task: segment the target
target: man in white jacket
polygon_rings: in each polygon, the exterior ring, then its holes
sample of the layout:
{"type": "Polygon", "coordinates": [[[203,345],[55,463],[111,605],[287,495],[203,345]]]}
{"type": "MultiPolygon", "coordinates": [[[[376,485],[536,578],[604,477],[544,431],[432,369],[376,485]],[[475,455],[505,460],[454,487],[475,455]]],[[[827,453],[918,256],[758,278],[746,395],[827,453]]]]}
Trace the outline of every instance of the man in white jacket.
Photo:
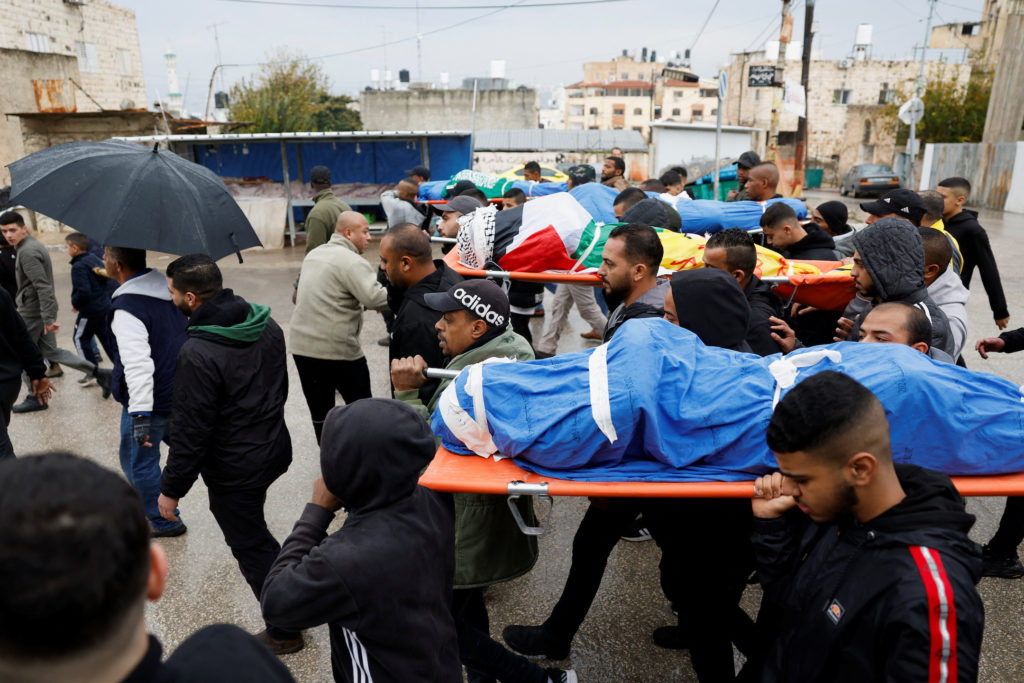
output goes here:
{"type": "Polygon", "coordinates": [[[966,341],[968,320],[966,306],[969,296],[969,290],[963,285],[959,275],[950,265],[953,252],[950,241],[944,233],[936,229],[923,227],[919,228],[925,252],[925,266],[924,277],[929,296],[948,318],[955,351],[952,355],[954,360],[959,359],[966,341]]]}
{"type": "Polygon", "coordinates": [[[146,251],[107,246],[104,255],[104,265],[108,275],[121,285],[113,292],[109,323],[115,342],[115,352],[112,385],[113,396],[123,405],[121,422],[120,463],[125,476],[140,494],[155,537],[177,536],[185,533],[186,527],[180,520],[173,522],[162,518],[158,508],[161,476],[159,447],[161,441],[168,442],[176,359],[179,351],[186,338],[187,318],[173,305],[164,273],[146,267],[146,251]]]}

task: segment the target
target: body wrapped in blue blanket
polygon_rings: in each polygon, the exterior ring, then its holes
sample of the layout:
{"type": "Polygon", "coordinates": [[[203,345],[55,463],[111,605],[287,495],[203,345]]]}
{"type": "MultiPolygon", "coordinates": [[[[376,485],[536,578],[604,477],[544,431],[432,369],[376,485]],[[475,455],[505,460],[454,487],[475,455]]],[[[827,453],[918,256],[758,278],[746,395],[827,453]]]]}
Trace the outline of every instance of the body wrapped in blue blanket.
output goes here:
{"type": "Polygon", "coordinates": [[[839,343],[767,358],[704,346],[694,334],[657,318],[624,323],[609,343],[593,349],[526,363],[491,363],[468,368],[446,389],[431,422],[447,450],[462,453],[498,453],[514,458],[522,468],[552,477],[588,481],[736,481],[774,470],[775,460],[764,439],[774,403],[802,378],[827,369],[848,374],[871,390],[884,405],[891,427],[894,460],[960,475],[991,475],[1024,471],[1024,406],[1020,387],[996,376],[937,362],[903,345],[839,343]]]}

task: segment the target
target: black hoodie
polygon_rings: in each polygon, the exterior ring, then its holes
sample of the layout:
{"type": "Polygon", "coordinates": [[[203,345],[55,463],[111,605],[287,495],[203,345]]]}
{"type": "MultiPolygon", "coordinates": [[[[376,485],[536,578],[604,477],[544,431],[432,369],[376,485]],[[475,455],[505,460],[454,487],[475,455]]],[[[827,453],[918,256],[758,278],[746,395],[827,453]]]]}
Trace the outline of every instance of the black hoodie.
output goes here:
{"type": "Polygon", "coordinates": [[[750,353],[751,349],[746,340],[749,325],[750,309],[744,293],[734,278],[720,270],[712,268],[680,271],[674,274],[670,283],[679,326],[694,332],[706,346],[713,346],[750,353]]]}
{"type": "Polygon", "coordinates": [[[189,320],[186,339],[177,356],[171,422],[169,455],[161,479],[161,492],[172,498],[181,498],[187,493],[200,473],[210,490],[252,488],[268,485],[286,471],[292,460],[292,447],[284,416],[284,407],[288,391],[287,358],[283,333],[270,314],[268,307],[248,303],[229,289],[223,289],[197,308],[189,320]]]}
{"type": "Polygon", "coordinates": [[[759,577],[767,598],[783,608],[783,626],[766,662],[762,681],[838,682],[869,681],[937,681],[940,666],[956,667],[947,680],[976,681],[985,610],[974,586],[981,576],[981,549],[966,536],[974,521],[947,475],[910,465],[896,465],[896,472],[907,498],[864,525],[849,517],[829,524],[816,524],[796,509],[777,519],[756,519],[753,539],[759,577]],[[944,636],[956,644],[943,653],[944,636]]]}
{"type": "MultiPolygon", "coordinates": [[[[930,345],[939,349],[953,357],[955,350],[954,342],[947,317],[929,296],[924,281],[924,248],[917,228],[903,218],[887,217],[879,220],[855,234],[852,240],[866,271],[873,281],[879,302],[899,301],[912,305],[924,311],[930,320],[932,328],[932,340],[930,345]]],[[[860,325],[870,308],[857,319],[848,337],[851,342],[859,340],[860,325]]]]}
{"type": "MultiPolygon", "coordinates": [[[[395,310],[396,316],[392,329],[392,336],[389,348],[389,361],[421,354],[429,367],[442,367],[446,359],[439,346],[435,325],[442,314],[425,305],[424,294],[447,291],[464,278],[440,260],[434,260],[436,270],[405,291],[400,291],[389,285],[389,302],[400,301],[395,310]]],[[[427,404],[441,380],[427,380],[419,390],[421,400],[427,404]]]]}
{"type": "Polygon", "coordinates": [[[451,608],[454,561],[454,522],[450,500],[417,484],[418,476],[435,454],[435,440],[425,420],[409,405],[390,399],[365,399],[332,409],[324,422],[320,461],[326,487],[341,500],[348,513],[343,527],[328,537],[326,530],[335,515],[323,507],[308,503],[267,577],[261,598],[264,619],[277,627],[294,630],[329,624],[334,680],[364,683],[448,682],[461,680],[461,666],[451,608]]]}
{"type": "Polygon", "coordinates": [[[20,382],[22,371],[26,372],[31,379],[39,379],[44,376],[46,369],[41,353],[30,335],[22,318],[17,312],[13,298],[0,288],[0,384],[20,382]]]}
{"type": "Polygon", "coordinates": [[[835,250],[835,243],[833,237],[813,223],[809,223],[804,226],[806,234],[802,239],[792,244],[781,252],[787,260],[800,261],[814,260],[831,261],[837,260],[837,254],[835,250]]]}
{"type": "Polygon", "coordinates": [[[978,222],[976,212],[966,209],[944,222],[946,229],[958,242],[963,259],[961,278],[965,287],[969,288],[975,267],[979,270],[994,318],[1001,319],[1009,316],[1006,299],[1002,286],[1000,276],[987,233],[978,222]]]}

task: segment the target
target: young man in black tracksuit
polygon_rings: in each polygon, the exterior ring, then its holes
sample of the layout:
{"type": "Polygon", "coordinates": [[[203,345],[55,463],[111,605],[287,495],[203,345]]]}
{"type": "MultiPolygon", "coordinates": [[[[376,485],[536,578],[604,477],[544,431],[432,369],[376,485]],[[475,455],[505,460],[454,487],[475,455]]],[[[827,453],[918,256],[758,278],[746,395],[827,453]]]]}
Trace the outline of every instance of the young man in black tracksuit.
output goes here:
{"type": "Polygon", "coordinates": [[[118,285],[115,281],[94,271],[103,268],[103,261],[90,251],[90,239],[81,233],[71,233],[65,237],[67,254],[71,257],[71,303],[73,310],[77,311],[73,339],[78,354],[98,366],[100,362],[95,340],[99,341],[108,357],[114,359],[113,341],[106,321],[112,304],[111,297],[118,285]]]}
{"type": "Polygon", "coordinates": [[[918,467],[893,463],[885,410],[871,392],[845,375],[826,370],[801,381],[777,405],[766,436],[780,469],[755,481],[753,544],[766,607],[774,607],[777,635],[762,665],[761,681],[905,681],[976,680],[985,611],[975,587],[981,572],[981,552],[966,536],[974,521],[948,476],[918,467]]]}
{"type": "MultiPolygon", "coordinates": [[[[281,329],[271,317],[269,307],[249,303],[223,287],[219,267],[206,255],[195,254],[179,258],[167,267],[167,281],[174,304],[189,317],[186,340],[177,355],[171,422],[170,449],[160,483],[159,509],[162,516],[173,521],[178,500],[186,495],[201,474],[209,490],[209,506],[244,577],[257,598],[281,547],[265,525],[264,508],[267,489],[290,466],[293,450],[283,414],[288,388],[285,342],[281,329]]],[[[256,636],[278,655],[302,649],[302,634],[269,627],[256,636]]]]}
{"type": "Polygon", "coordinates": [[[455,560],[453,510],[449,499],[418,485],[418,476],[434,456],[436,441],[426,422],[413,408],[397,400],[369,398],[334,408],[325,418],[320,457],[322,476],[314,483],[312,501],[307,504],[266,579],[261,602],[265,620],[282,628],[299,629],[328,624],[334,680],[355,683],[453,682],[462,680],[456,632],[451,607],[455,560]],[[342,506],[348,511],[343,527],[328,536],[327,529],[342,506]]]}

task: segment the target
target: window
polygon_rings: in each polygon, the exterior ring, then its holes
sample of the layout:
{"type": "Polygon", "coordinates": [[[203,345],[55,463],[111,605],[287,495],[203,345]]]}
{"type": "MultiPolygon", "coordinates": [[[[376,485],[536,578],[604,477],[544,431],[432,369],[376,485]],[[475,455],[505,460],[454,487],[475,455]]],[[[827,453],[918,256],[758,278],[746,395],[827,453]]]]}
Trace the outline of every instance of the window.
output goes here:
{"type": "Polygon", "coordinates": [[[643,128],[639,126],[635,126],[631,129],[642,134],[643,132],[643,128]]]}
{"type": "Polygon", "coordinates": [[[84,73],[92,73],[98,71],[98,63],[95,44],[80,42],[76,42],[76,48],[79,64],[80,71],[84,73]]]}
{"type": "Polygon", "coordinates": [[[676,99],[680,99],[683,97],[684,93],[680,90],[676,90],[673,94],[673,98],[676,99]]]}
{"type": "Polygon", "coordinates": [[[712,110],[711,108],[710,115],[712,116],[716,116],[718,112],[717,108],[713,108],[712,110]]]}
{"type": "Polygon", "coordinates": [[[979,35],[980,31],[980,24],[976,23],[972,24],[966,24],[966,23],[962,25],[961,34],[970,36],[979,35]]]}
{"type": "Polygon", "coordinates": [[[892,103],[895,99],[897,91],[889,89],[889,83],[883,82],[880,89],[878,100],[878,105],[884,105],[892,103]]]}
{"type": "Polygon", "coordinates": [[[594,116],[598,115],[598,108],[594,107],[590,107],[589,114],[594,116]]]}
{"type": "Polygon", "coordinates": [[[120,75],[129,76],[133,74],[131,52],[125,49],[117,49],[117,61],[120,75]]]}
{"type": "Polygon", "coordinates": [[[50,38],[48,35],[36,33],[26,32],[26,46],[27,50],[37,52],[50,52],[50,38]]]}
{"type": "Polygon", "coordinates": [[[850,103],[852,92],[851,90],[843,89],[837,89],[833,91],[832,104],[836,104],[845,105],[850,103]]]}
{"type": "Polygon", "coordinates": [[[691,120],[696,121],[703,121],[703,106],[693,106],[691,109],[691,120]]]}
{"type": "Polygon", "coordinates": [[[621,76],[621,80],[629,80],[629,74],[627,73],[623,73],[621,76]]]}
{"type": "Polygon", "coordinates": [[[641,108],[634,108],[633,111],[633,115],[639,116],[643,114],[643,112],[641,108]]]}
{"type": "Polygon", "coordinates": [[[678,108],[673,108],[672,111],[672,115],[675,116],[680,116],[682,111],[678,108]]]}
{"type": "Polygon", "coordinates": [[[569,116],[584,116],[584,109],[583,105],[570,105],[569,110],[569,116]]]}
{"type": "Polygon", "coordinates": [[[700,91],[700,97],[707,98],[717,98],[718,94],[717,89],[701,88],[700,91]]]}
{"type": "Polygon", "coordinates": [[[613,116],[625,116],[625,106],[617,106],[613,108],[613,116]]]}

